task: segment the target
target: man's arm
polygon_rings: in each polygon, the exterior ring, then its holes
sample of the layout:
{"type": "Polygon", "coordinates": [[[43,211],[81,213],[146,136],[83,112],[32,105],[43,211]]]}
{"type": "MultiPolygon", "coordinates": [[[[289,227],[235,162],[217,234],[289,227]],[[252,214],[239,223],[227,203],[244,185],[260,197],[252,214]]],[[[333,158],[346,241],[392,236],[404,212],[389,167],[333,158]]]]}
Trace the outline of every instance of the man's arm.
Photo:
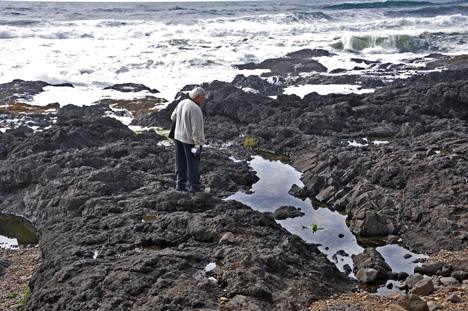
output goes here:
{"type": "Polygon", "coordinates": [[[201,145],[203,145],[205,141],[204,135],[203,116],[200,108],[196,106],[196,108],[192,110],[191,116],[192,132],[192,137],[196,148],[200,149],[201,145]]]}

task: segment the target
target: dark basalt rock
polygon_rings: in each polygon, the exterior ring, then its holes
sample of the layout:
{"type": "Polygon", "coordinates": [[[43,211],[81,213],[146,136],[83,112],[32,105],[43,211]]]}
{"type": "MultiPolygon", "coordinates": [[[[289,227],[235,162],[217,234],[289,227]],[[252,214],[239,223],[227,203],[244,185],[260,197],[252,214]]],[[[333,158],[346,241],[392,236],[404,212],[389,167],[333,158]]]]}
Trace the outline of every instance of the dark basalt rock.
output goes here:
{"type": "Polygon", "coordinates": [[[152,131],[137,135],[117,121],[110,118],[80,117],[87,108],[68,108],[74,111],[73,118],[63,118],[53,126],[40,132],[13,130],[0,135],[1,150],[4,154],[0,162],[0,211],[24,214],[37,226],[43,259],[30,284],[32,294],[24,308],[31,310],[122,310],[131,308],[141,310],[168,309],[220,309],[219,298],[224,297],[236,305],[248,305],[242,310],[299,309],[317,299],[351,289],[352,283],[314,246],[287,232],[269,215],[263,214],[237,202],[221,200],[242,188],[247,189],[257,178],[245,162],[230,161],[229,154],[214,148],[204,148],[201,179],[209,192],[193,194],[175,191],[173,149],[155,143],[163,138],[152,131]],[[228,231],[234,236],[230,243],[218,243],[228,231]],[[206,272],[204,266],[216,262],[220,263],[214,271],[206,272]],[[291,292],[290,288],[301,288],[300,292],[291,292]]]}
{"type": "Polygon", "coordinates": [[[328,51],[323,49],[303,49],[298,51],[297,51],[286,54],[287,57],[300,59],[303,58],[322,57],[326,57],[334,55],[328,51]]]}
{"type": "Polygon", "coordinates": [[[159,92],[158,90],[154,89],[152,89],[142,84],[130,83],[123,83],[121,84],[117,84],[107,87],[104,88],[105,90],[110,89],[122,92],[127,92],[125,93],[132,92],[136,92],[147,91],[154,94],[159,92]]]}
{"type": "MultiPolygon", "coordinates": [[[[466,175],[468,147],[468,82],[465,70],[423,75],[383,87],[370,94],[332,94],[325,96],[312,93],[302,98],[292,95],[280,95],[275,99],[243,91],[232,84],[216,81],[202,85],[208,93],[202,106],[208,143],[213,146],[230,143],[226,149],[204,148],[202,161],[203,181],[209,192],[192,195],[174,191],[173,150],[156,143],[163,138],[152,131],[137,135],[115,120],[100,117],[104,108],[92,108],[90,113],[71,107],[64,109],[58,123],[40,132],[32,132],[23,128],[0,133],[0,211],[24,214],[38,226],[43,262],[31,281],[32,295],[26,307],[32,310],[82,310],[91,309],[112,310],[127,309],[149,310],[163,306],[169,309],[223,309],[218,300],[221,296],[245,310],[293,310],[309,304],[313,300],[351,289],[349,282],[317,249],[282,229],[271,216],[254,211],[238,202],[221,200],[238,189],[246,189],[257,179],[246,163],[228,160],[231,155],[244,159],[250,156],[251,150],[241,147],[245,137],[253,138],[259,151],[288,155],[294,166],[302,172],[303,189],[292,189],[294,193],[319,198],[324,203],[348,214],[353,231],[363,236],[389,235],[418,251],[457,250],[466,248],[468,227],[468,181],[466,175]],[[203,269],[208,263],[223,263],[208,273],[203,269]],[[218,243],[227,232],[232,235],[229,243],[218,243]],[[352,141],[360,142],[359,147],[351,146],[352,141]]],[[[143,117],[137,124],[167,128],[171,125],[170,116],[183,94],[163,110],[143,117]]],[[[371,277],[374,271],[364,270],[371,277]]]]}
{"type": "Polygon", "coordinates": [[[0,84],[0,98],[2,102],[9,102],[29,100],[34,96],[44,91],[44,87],[48,86],[61,87],[73,87],[73,85],[68,83],[60,84],[51,84],[41,81],[27,81],[16,79],[11,82],[2,84],[0,84]]]}
{"type": "Polygon", "coordinates": [[[327,72],[327,68],[311,57],[325,56],[329,56],[328,51],[322,50],[314,50],[306,49],[291,53],[290,53],[285,57],[270,59],[265,60],[258,64],[254,63],[243,64],[235,65],[234,67],[241,70],[262,69],[267,69],[271,72],[262,74],[265,77],[278,75],[282,76],[295,75],[305,72],[327,72]]]}
{"type": "Polygon", "coordinates": [[[112,110],[108,106],[104,105],[96,105],[79,107],[74,105],[66,105],[58,111],[57,116],[58,120],[81,119],[81,118],[88,119],[95,119],[103,117],[106,113],[112,113],[112,110]]]}
{"type": "Polygon", "coordinates": [[[248,89],[252,89],[260,95],[265,96],[274,96],[279,95],[283,93],[283,89],[281,86],[270,83],[264,79],[253,75],[246,77],[243,75],[237,75],[232,82],[232,84],[239,88],[244,89],[244,88],[248,89]]]}
{"type": "Polygon", "coordinates": [[[374,283],[380,280],[386,280],[392,271],[390,266],[386,263],[382,255],[373,248],[368,248],[364,250],[364,252],[359,254],[352,257],[354,266],[353,271],[362,282],[370,284],[374,283]]]}
{"type": "MultiPolygon", "coordinates": [[[[323,96],[313,93],[303,97],[281,95],[275,100],[239,90],[228,83],[216,82],[204,85],[209,95],[202,107],[206,120],[206,131],[213,142],[231,140],[242,145],[241,135],[254,138],[259,149],[291,156],[295,167],[304,172],[302,180],[306,187],[300,191],[314,197],[318,195],[325,203],[349,214],[353,231],[362,236],[395,235],[403,238],[406,244],[417,250],[458,249],[466,244],[467,222],[460,221],[467,209],[466,204],[468,189],[464,171],[468,146],[465,138],[468,133],[467,120],[468,84],[466,70],[460,70],[421,75],[410,79],[404,84],[399,81],[393,85],[381,88],[370,94],[350,95],[332,94],[323,96]],[[360,141],[361,147],[349,146],[351,141],[360,141]],[[374,140],[384,140],[386,144],[374,144],[374,140]],[[445,235],[445,229],[455,234],[445,235]]],[[[167,109],[149,116],[147,125],[171,125],[167,120],[176,104],[170,104],[167,109]]]]}
{"type": "Polygon", "coordinates": [[[290,218],[300,217],[305,215],[305,213],[304,213],[297,208],[293,206],[282,206],[275,210],[272,214],[273,218],[277,220],[282,220],[290,218]]]}

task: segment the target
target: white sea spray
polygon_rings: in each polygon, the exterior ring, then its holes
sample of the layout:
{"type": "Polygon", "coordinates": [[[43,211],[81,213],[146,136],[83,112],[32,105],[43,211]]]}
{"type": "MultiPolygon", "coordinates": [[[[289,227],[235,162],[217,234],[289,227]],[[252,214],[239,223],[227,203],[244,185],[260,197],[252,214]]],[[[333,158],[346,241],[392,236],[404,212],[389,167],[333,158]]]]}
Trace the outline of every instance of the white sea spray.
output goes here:
{"type": "MultiPolygon", "coordinates": [[[[357,57],[375,61],[399,63],[435,52],[450,54],[460,53],[468,49],[468,18],[462,9],[444,0],[436,4],[412,3],[407,7],[396,2],[372,3],[362,0],[352,2],[319,0],[312,3],[305,1],[280,2],[274,1],[263,2],[171,3],[44,3],[40,7],[30,3],[0,2],[0,51],[2,58],[0,65],[0,83],[10,82],[14,79],[41,80],[50,83],[72,83],[76,90],[65,89],[62,96],[50,91],[35,97],[34,104],[43,105],[58,101],[62,106],[67,104],[88,105],[100,99],[112,96],[122,99],[125,95],[103,91],[104,87],[119,83],[140,83],[159,90],[163,98],[172,101],[179,90],[186,85],[220,80],[230,82],[238,74],[260,74],[266,70],[238,71],[233,65],[261,61],[269,58],[282,57],[295,50],[319,48],[329,50],[333,56],[317,58],[329,71],[342,68],[350,70],[357,65],[350,60],[357,57]]],[[[301,91],[295,88],[287,92],[301,91]]]]}

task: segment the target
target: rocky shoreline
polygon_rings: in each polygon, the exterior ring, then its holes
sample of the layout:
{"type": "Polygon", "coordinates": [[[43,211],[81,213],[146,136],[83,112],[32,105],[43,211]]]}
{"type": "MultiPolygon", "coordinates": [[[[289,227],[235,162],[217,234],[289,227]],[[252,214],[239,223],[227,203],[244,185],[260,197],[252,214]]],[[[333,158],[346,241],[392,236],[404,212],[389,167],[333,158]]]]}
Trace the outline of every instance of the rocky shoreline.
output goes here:
{"type": "MultiPolygon", "coordinates": [[[[296,62],[314,57],[307,50],[285,59],[272,60],[258,65],[284,77],[272,84],[258,77],[237,77],[233,83],[215,82],[203,84],[208,96],[203,106],[209,147],[204,149],[202,170],[207,192],[195,195],[174,191],[173,160],[172,149],[161,143],[165,138],[150,130],[136,134],[114,119],[104,116],[113,111],[106,105],[87,107],[62,106],[57,113],[31,113],[23,125],[40,124],[40,132],[23,126],[0,134],[0,198],[0,211],[26,215],[38,228],[42,261],[30,282],[31,296],[24,309],[31,310],[306,310],[316,301],[353,290],[357,282],[343,274],[313,245],[288,232],[276,223],[271,215],[257,212],[239,202],[222,200],[238,190],[247,191],[257,178],[244,161],[234,162],[229,157],[246,160],[255,152],[267,151],[288,156],[292,165],[301,171],[304,188],[290,189],[293,195],[312,197],[330,208],[348,214],[350,230],[359,238],[381,237],[388,243],[400,243],[416,251],[432,254],[441,250],[465,251],[468,241],[467,219],[468,197],[467,155],[468,151],[468,72],[462,57],[450,59],[439,57],[441,64],[452,69],[415,76],[405,81],[373,81],[382,86],[373,93],[323,96],[313,93],[301,98],[294,95],[282,95],[281,83],[303,81],[289,72],[296,62]],[[251,148],[244,147],[247,138],[251,148]]],[[[182,95],[159,112],[138,113],[133,125],[169,128],[169,116],[182,95]]],[[[1,86],[2,103],[22,89],[24,94],[40,91],[41,82],[18,81],[1,86]]],[[[389,271],[373,257],[371,266],[360,266],[366,282],[375,282],[373,268],[382,279],[398,278],[398,271],[389,271]]],[[[451,273],[468,271],[466,259],[451,273]]],[[[315,70],[316,63],[311,60],[303,70],[315,70]]],[[[2,121],[11,118],[11,113],[2,112],[2,121]]],[[[323,310],[348,310],[344,306],[323,310]]],[[[459,284],[467,279],[460,276],[459,284]]]]}

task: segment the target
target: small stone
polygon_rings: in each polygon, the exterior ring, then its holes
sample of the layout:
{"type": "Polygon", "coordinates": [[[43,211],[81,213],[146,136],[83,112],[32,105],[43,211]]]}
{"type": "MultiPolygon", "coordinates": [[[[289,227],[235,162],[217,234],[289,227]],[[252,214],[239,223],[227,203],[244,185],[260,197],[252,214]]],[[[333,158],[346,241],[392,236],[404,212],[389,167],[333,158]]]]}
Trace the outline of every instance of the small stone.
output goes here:
{"type": "Polygon", "coordinates": [[[394,291],[390,292],[387,296],[387,298],[394,300],[398,300],[403,294],[399,291],[394,291]]]}
{"type": "Polygon", "coordinates": [[[229,301],[229,299],[225,297],[221,297],[220,300],[221,302],[225,302],[229,301]]]}
{"type": "Polygon", "coordinates": [[[441,278],[440,279],[440,283],[444,286],[450,286],[459,284],[459,281],[456,279],[452,277],[443,277],[441,278]]]}
{"type": "Polygon", "coordinates": [[[453,303],[457,303],[461,301],[460,297],[455,294],[450,295],[447,299],[449,301],[453,303]]]}
{"type": "Polygon", "coordinates": [[[229,244],[234,243],[235,239],[233,233],[229,232],[225,233],[221,239],[220,238],[219,244],[229,244]]]}
{"type": "Polygon", "coordinates": [[[404,308],[398,305],[394,304],[390,304],[388,307],[388,310],[391,311],[407,311],[404,308]]]}
{"type": "Polygon", "coordinates": [[[404,282],[401,284],[399,284],[395,285],[395,287],[401,290],[407,289],[408,287],[406,283],[404,282]]]}
{"type": "Polygon", "coordinates": [[[442,305],[438,304],[437,303],[433,301],[428,301],[430,302],[427,302],[429,309],[429,311],[433,311],[437,310],[444,309],[444,307],[442,305]]]}

